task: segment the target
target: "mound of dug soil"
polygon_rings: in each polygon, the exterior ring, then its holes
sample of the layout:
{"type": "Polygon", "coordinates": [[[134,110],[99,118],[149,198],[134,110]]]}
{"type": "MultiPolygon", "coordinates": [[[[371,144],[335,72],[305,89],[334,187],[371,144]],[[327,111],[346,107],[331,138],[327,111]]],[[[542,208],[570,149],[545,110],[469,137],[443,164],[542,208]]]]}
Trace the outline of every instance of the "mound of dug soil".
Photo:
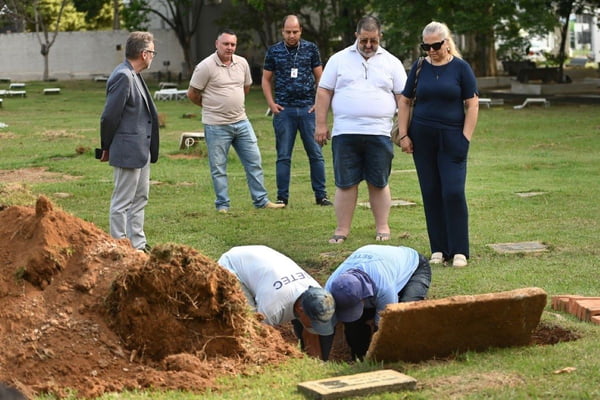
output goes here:
{"type": "Polygon", "coordinates": [[[274,363],[301,355],[294,345],[283,339],[280,332],[262,323],[246,307],[243,295],[235,278],[213,261],[192,248],[178,245],[159,245],[148,255],[133,250],[127,240],[115,240],[94,225],[55,208],[49,200],[41,196],[34,207],[13,206],[0,211],[0,380],[18,388],[28,396],[44,393],[65,397],[74,389],[80,397],[95,397],[104,393],[132,389],[154,388],[159,390],[178,389],[198,392],[214,386],[213,379],[220,374],[241,372],[249,366],[274,363]]]}

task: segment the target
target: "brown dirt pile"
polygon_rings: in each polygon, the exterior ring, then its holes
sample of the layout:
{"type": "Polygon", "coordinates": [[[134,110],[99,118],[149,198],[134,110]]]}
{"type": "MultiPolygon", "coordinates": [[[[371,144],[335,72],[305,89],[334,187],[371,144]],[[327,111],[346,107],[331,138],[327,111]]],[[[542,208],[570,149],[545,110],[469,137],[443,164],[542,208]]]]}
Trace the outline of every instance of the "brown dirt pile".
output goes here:
{"type": "Polygon", "coordinates": [[[94,225],[55,208],[49,200],[41,196],[34,207],[13,206],[0,211],[0,380],[15,386],[29,396],[47,392],[64,398],[72,388],[82,397],[95,397],[107,392],[147,388],[163,390],[178,389],[198,392],[214,386],[214,377],[226,373],[240,373],[249,366],[274,363],[300,354],[293,344],[283,339],[279,331],[263,324],[246,307],[243,295],[235,278],[213,261],[192,248],[178,245],[162,245],[155,247],[149,256],[133,250],[127,240],[115,240],[94,225]]]}

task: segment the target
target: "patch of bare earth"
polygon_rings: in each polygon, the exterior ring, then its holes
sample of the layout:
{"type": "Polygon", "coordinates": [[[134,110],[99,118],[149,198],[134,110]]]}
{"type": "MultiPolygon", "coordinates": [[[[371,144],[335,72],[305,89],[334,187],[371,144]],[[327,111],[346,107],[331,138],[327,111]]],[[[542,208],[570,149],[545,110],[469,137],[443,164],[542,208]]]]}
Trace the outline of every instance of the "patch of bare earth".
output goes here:
{"type": "Polygon", "coordinates": [[[214,378],[220,375],[241,373],[251,367],[280,362],[288,358],[301,356],[294,343],[284,340],[278,331],[260,322],[256,315],[249,312],[236,279],[215,262],[190,247],[169,244],[156,246],[150,255],[134,251],[127,240],[115,240],[94,225],[55,208],[49,200],[41,196],[34,207],[12,206],[0,211],[0,350],[0,380],[18,388],[30,397],[44,392],[65,398],[74,389],[80,397],[92,398],[108,392],[150,388],[159,390],[176,389],[198,392],[215,387],[214,378]]]}
{"type": "Polygon", "coordinates": [[[0,180],[3,184],[14,183],[46,183],[68,181],[79,179],[79,177],[47,171],[47,167],[32,167],[30,168],[26,168],[11,170],[0,170],[0,180]]]}
{"type": "MultiPolygon", "coordinates": [[[[45,392],[64,398],[74,389],[80,397],[92,398],[107,393],[150,388],[158,390],[182,390],[197,392],[216,387],[215,378],[221,375],[260,370],[260,366],[280,362],[290,357],[301,357],[290,325],[274,329],[262,323],[257,315],[249,312],[239,285],[232,275],[196,250],[185,246],[172,244],[157,245],[149,255],[134,251],[127,240],[115,240],[91,223],[79,219],[57,208],[42,195],[34,207],[14,206],[0,208],[0,380],[18,388],[30,397],[45,392]]],[[[461,394],[503,385],[517,385],[522,383],[518,376],[491,373],[426,381],[422,384],[449,398],[460,398],[461,394]]],[[[64,175],[49,173],[42,168],[31,168],[23,170],[0,171],[0,182],[35,182],[66,179],[64,175]]],[[[532,335],[532,345],[554,344],[562,341],[575,340],[580,336],[558,326],[541,323],[532,335]]],[[[350,360],[341,323],[337,330],[330,360],[350,360]]],[[[335,253],[331,260],[344,256],[335,253]]]]}

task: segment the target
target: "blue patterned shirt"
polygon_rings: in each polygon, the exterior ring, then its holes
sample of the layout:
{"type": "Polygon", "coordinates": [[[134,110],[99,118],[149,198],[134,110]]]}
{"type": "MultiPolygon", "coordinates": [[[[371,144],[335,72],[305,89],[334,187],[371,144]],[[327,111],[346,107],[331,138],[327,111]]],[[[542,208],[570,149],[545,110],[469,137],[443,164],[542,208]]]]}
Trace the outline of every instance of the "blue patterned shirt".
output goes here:
{"type": "Polygon", "coordinates": [[[264,69],[273,72],[275,85],[275,102],[285,107],[300,107],[313,105],[315,100],[315,81],[313,73],[313,69],[322,65],[318,48],[314,43],[301,39],[297,48],[288,48],[282,40],[267,49],[264,62],[264,69]],[[297,77],[292,77],[295,67],[297,70],[297,77]]]}

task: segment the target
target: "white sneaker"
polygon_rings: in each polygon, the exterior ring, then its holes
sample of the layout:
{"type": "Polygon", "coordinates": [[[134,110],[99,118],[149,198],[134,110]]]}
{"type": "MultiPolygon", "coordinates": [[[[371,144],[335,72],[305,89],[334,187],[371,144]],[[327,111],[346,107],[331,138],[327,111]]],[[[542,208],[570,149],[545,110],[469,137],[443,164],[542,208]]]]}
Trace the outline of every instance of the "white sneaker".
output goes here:
{"type": "Polygon", "coordinates": [[[433,253],[432,254],[429,263],[432,264],[442,264],[444,260],[443,257],[443,253],[441,252],[435,252],[433,253]]]}
{"type": "Polygon", "coordinates": [[[466,267],[467,265],[467,260],[465,255],[461,254],[457,254],[454,256],[453,263],[453,267],[461,268],[462,267],[466,267]]]}

